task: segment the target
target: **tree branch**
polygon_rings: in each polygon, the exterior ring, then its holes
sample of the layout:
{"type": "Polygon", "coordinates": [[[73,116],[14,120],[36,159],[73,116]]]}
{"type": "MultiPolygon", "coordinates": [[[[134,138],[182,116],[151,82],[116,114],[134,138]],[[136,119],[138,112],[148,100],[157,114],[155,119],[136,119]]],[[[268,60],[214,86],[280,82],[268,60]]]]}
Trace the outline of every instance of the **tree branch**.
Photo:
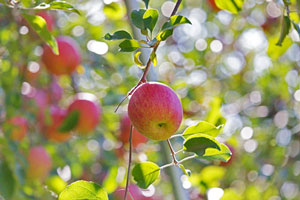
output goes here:
{"type": "Polygon", "coordinates": [[[129,156],[128,167],[127,174],[126,187],[125,189],[124,200],[128,199],[127,198],[127,197],[129,186],[130,173],[132,158],[132,131],[133,127],[131,124],[130,128],[129,143],[129,156]]]}

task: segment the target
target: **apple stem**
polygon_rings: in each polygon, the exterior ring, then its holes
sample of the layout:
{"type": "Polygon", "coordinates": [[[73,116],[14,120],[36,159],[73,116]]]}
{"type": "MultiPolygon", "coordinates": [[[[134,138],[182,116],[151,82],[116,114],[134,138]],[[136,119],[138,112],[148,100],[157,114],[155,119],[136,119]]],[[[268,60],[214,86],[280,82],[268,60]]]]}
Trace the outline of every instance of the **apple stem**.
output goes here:
{"type": "MultiPolygon", "coordinates": [[[[118,105],[115,110],[115,114],[116,113],[118,109],[125,100],[134,92],[137,87],[143,83],[147,82],[147,80],[146,78],[150,68],[152,61],[150,57],[149,58],[146,65],[145,69],[141,78],[138,83],[137,83],[135,87],[132,88],[129,92],[121,101],[118,105]]],[[[177,1],[170,17],[171,17],[176,14],[180,5],[182,1],[183,0],[177,0],[177,1]]],[[[160,43],[161,42],[157,42],[154,46],[152,51],[150,55],[153,54],[155,54],[160,43]]]]}
{"type": "Polygon", "coordinates": [[[129,143],[129,158],[128,165],[127,176],[126,185],[124,197],[124,200],[128,199],[127,198],[128,191],[129,187],[130,171],[132,160],[132,131],[133,127],[131,124],[130,128],[129,143]]]}
{"type": "Polygon", "coordinates": [[[168,145],[170,149],[173,160],[173,162],[176,166],[178,163],[178,162],[176,158],[175,153],[171,144],[170,140],[168,139],[167,138],[168,145]]]}

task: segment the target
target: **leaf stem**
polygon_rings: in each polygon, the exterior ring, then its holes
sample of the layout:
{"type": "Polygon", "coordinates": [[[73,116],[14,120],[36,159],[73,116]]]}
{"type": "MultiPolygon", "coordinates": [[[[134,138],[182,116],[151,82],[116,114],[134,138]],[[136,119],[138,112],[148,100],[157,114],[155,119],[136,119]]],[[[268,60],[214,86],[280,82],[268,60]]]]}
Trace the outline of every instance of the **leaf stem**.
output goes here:
{"type": "MultiPolygon", "coordinates": [[[[180,164],[188,160],[195,158],[197,155],[195,154],[190,156],[189,156],[177,162],[179,163],[176,164],[180,164]]],[[[176,165],[173,161],[172,163],[167,164],[160,167],[160,170],[164,169],[168,167],[170,167],[176,165]]]]}
{"type": "Polygon", "coordinates": [[[129,143],[129,156],[128,167],[127,174],[126,187],[125,189],[124,200],[128,199],[127,198],[127,197],[129,186],[130,172],[132,160],[132,131],[133,127],[131,124],[130,128],[129,143]]]}

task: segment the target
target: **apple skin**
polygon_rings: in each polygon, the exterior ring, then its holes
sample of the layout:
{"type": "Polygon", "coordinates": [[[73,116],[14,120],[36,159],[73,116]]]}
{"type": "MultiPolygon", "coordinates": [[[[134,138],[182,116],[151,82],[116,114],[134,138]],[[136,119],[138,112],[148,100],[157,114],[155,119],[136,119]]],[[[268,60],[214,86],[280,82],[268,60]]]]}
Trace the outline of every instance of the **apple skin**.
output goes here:
{"type": "Polygon", "coordinates": [[[151,139],[160,141],[168,139],[171,136],[177,131],[181,123],[183,114],[182,106],[180,101],[178,97],[174,91],[169,87],[167,85],[155,82],[149,82],[141,85],[136,89],[130,98],[128,108],[128,114],[131,121],[136,130],[145,136],[151,139]]]}
{"type": "Polygon", "coordinates": [[[43,131],[46,138],[47,138],[51,141],[58,142],[64,142],[70,139],[71,137],[71,133],[69,132],[60,132],[59,129],[65,119],[67,115],[67,111],[56,106],[51,106],[50,109],[50,115],[51,119],[50,120],[50,124],[46,124],[44,121],[44,131],[43,131]]]}
{"type": "Polygon", "coordinates": [[[75,99],[70,105],[68,108],[68,113],[69,113],[76,110],[80,113],[78,122],[75,128],[79,133],[83,135],[87,135],[95,129],[98,124],[100,120],[101,112],[101,108],[93,101],[85,99],[75,99]]]}
{"type": "Polygon", "coordinates": [[[46,22],[48,30],[51,31],[53,30],[55,23],[55,21],[51,14],[47,13],[49,12],[43,11],[39,11],[37,14],[37,15],[42,17],[46,22]]]}
{"type": "MultiPolygon", "coordinates": [[[[129,187],[129,191],[132,197],[137,200],[155,200],[151,197],[145,197],[142,193],[138,186],[134,185],[135,184],[130,184],[129,187]]],[[[125,193],[125,189],[123,188],[118,187],[113,194],[113,200],[123,200],[124,198],[125,193]]],[[[126,200],[132,200],[128,192],[128,194],[126,200]]]]}
{"type": "Polygon", "coordinates": [[[52,163],[51,158],[46,151],[42,146],[37,146],[30,148],[29,153],[27,156],[28,165],[27,174],[28,178],[33,179],[44,180],[48,175],[51,169],[51,167],[52,163]]]}
{"type": "Polygon", "coordinates": [[[81,60],[81,57],[79,48],[76,42],[71,38],[67,36],[59,36],[57,39],[58,49],[59,51],[59,55],[55,55],[52,50],[48,45],[45,45],[43,49],[42,60],[45,65],[47,69],[51,74],[58,75],[69,75],[73,72],[75,71],[76,67],[80,64],[81,60]]]}
{"type": "Polygon", "coordinates": [[[16,116],[12,118],[7,122],[12,126],[11,132],[11,136],[10,134],[11,139],[15,140],[16,141],[22,141],[25,137],[27,133],[27,121],[24,117],[18,116],[16,116]]]}
{"type": "MultiPolygon", "coordinates": [[[[122,142],[124,144],[128,144],[129,142],[130,129],[131,123],[128,114],[126,113],[127,114],[123,114],[121,118],[120,130],[120,134],[119,138],[122,142]]],[[[135,148],[139,146],[139,144],[141,144],[146,143],[148,139],[137,131],[135,128],[133,128],[132,133],[132,144],[133,148],[135,148]]]]}

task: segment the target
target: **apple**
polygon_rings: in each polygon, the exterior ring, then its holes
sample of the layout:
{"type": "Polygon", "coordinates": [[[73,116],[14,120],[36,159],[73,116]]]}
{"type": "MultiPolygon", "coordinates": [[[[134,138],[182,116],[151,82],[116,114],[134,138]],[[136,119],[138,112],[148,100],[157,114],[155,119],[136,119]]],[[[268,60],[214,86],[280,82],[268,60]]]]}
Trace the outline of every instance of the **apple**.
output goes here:
{"type": "Polygon", "coordinates": [[[136,89],[130,98],[128,108],[128,114],[131,121],[136,130],[145,136],[151,139],[160,141],[168,139],[171,136],[177,131],[181,123],[183,114],[182,106],[180,101],[177,95],[171,88],[164,84],[155,82],[149,82],[141,85],[136,89]]]}
{"type": "MultiPolygon", "coordinates": [[[[130,184],[129,187],[129,191],[126,200],[131,200],[131,197],[129,196],[131,195],[133,199],[140,200],[153,200],[153,198],[151,197],[145,197],[142,193],[140,188],[139,190],[139,187],[133,184],[130,184]],[[130,191],[130,195],[129,195],[129,193],[130,191]]],[[[125,189],[123,188],[118,187],[113,194],[113,200],[123,200],[124,198],[125,193],[125,189]]]]}
{"type": "MultiPolygon", "coordinates": [[[[119,138],[122,142],[124,144],[128,144],[129,140],[130,130],[131,123],[128,115],[127,113],[123,115],[122,114],[120,128],[120,133],[119,138]]],[[[134,128],[133,127],[132,134],[132,144],[135,149],[139,144],[141,144],[147,142],[147,138],[141,134],[134,128]]]]}
{"type": "Polygon", "coordinates": [[[39,11],[37,14],[37,15],[42,17],[46,22],[48,30],[51,31],[53,30],[55,24],[55,20],[54,20],[53,16],[46,11],[39,11]]]}
{"type": "Polygon", "coordinates": [[[11,126],[11,133],[10,135],[11,139],[15,140],[16,141],[22,141],[26,135],[27,133],[27,121],[24,117],[18,116],[16,116],[7,121],[11,126]]]}
{"type": "Polygon", "coordinates": [[[99,105],[95,102],[96,97],[95,99],[94,95],[87,93],[82,93],[78,94],[74,101],[69,105],[68,109],[68,113],[75,112],[73,111],[78,111],[79,113],[79,118],[77,124],[75,128],[80,134],[85,135],[86,135],[93,131],[99,123],[101,114],[101,109],[99,105]],[[90,96],[92,96],[92,99],[89,99],[90,96]]]}
{"type": "Polygon", "coordinates": [[[217,6],[215,0],[208,0],[209,3],[211,7],[214,11],[220,11],[220,10],[217,6]]]}
{"type": "Polygon", "coordinates": [[[76,67],[80,64],[81,60],[81,57],[79,47],[75,41],[71,38],[67,36],[59,36],[57,39],[58,49],[59,51],[59,55],[55,55],[51,48],[47,45],[45,45],[43,49],[42,60],[46,67],[49,72],[55,75],[68,75],[75,71],[76,67]]]}
{"type": "Polygon", "coordinates": [[[27,156],[28,165],[27,174],[28,178],[33,179],[44,180],[48,175],[51,169],[52,161],[51,163],[51,158],[46,151],[43,146],[36,146],[30,148],[29,153],[27,156]]]}
{"type": "Polygon", "coordinates": [[[51,141],[58,142],[64,142],[70,139],[71,137],[71,133],[69,132],[60,132],[59,129],[64,121],[67,115],[67,111],[64,109],[60,108],[56,106],[51,106],[50,109],[50,118],[48,122],[46,120],[46,113],[42,113],[44,114],[43,118],[39,119],[43,121],[42,125],[43,125],[42,129],[45,136],[47,138],[51,141]]]}

